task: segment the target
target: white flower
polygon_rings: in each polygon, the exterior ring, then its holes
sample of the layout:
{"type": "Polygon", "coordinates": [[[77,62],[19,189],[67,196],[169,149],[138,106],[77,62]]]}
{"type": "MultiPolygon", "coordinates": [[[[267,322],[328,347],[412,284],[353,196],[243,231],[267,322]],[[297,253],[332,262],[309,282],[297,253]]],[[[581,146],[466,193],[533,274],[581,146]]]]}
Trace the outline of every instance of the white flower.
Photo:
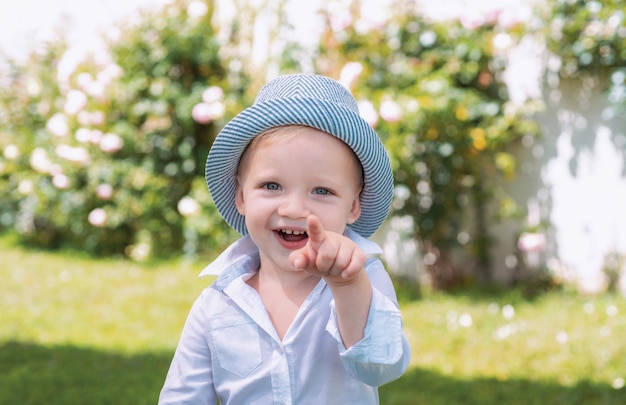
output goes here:
{"type": "Polygon", "coordinates": [[[98,73],[96,81],[100,83],[101,85],[105,86],[111,82],[112,80],[120,78],[123,74],[123,69],[118,65],[113,63],[109,63],[102,71],[98,73]]]}
{"type": "Polygon", "coordinates": [[[38,147],[33,150],[30,157],[29,162],[32,168],[38,172],[43,173],[49,173],[52,167],[52,163],[50,160],[46,150],[40,147],[38,147]]]}
{"type": "Polygon", "coordinates": [[[331,13],[330,18],[330,25],[333,31],[337,32],[341,32],[351,26],[353,22],[353,17],[349,10],[342,10],[337,12],[331,13]]]}
{"type": "Polygon", "coordinates": [[[100,184],[96,189],[96,195],[102,200],[109,200],[112,198],[113,194],[113,188],[111,185],[107,184],[100,184]]]}
{"type": "Polygon", "coordinates": [[[508,320],[512,319],[515,315],[515,310],[513,306],[509,304],[506,305],[502,307],[502,314],[504,318],[508,320]]]}
{"type": "Polygon", "coordinates": [[[87,102],[87,97],[82,91],[73,89],[67,93],[66,100],[64,106],[64,111],[68,114],[73,115],[77,113],[84,108],[87,102]]]}
{"type": "Polygon", "coordinates": [[[205,15],[208,11],[208,7],[204,2],[200,1],[192,1],[189,5],[187,9],[187,12],[190,18],[199,18],[205,15]]]}
{"type": "Polygon", "coordinates": [[[204,102],[209,104],[223,100],[224,94],[223,90],[220,87],[216,86],[212,86],[203,91],[202,98],[204,102]]]}
{"type": "Polygon", "coordinates": [[[101,150],[107,153],[111,154],[117,152],[123,148],[124,144],[123,140],[120,136],[111,133],[107,133],[102,136],[99,143],[101,150]]]}
{"type": "Polygon", "coordinates": [[[399,105],[395,102],[391,100],[386,100],[381,103],[380,110],[380,115],[383,120],[393,123],[401,120],[403,115],[402,111],[399,105]]]}
{"type": "Polygon", "coordinates": [[[195,216],[200,212],[200,206],[198,202],[189,196],[184,196],[178,203],[177,207],[180,214],[186,217],[195,216]]]}
{"type": "Polygon", "coordinates": [[[16,159],[19,155],[19,150],[17,146],[12,144],[8,144],[10,145],[5,146],[3,153],[4,157],[11,160],[16,159]]]}
{"type": "Polygon", "coordinates": [[[363,70],[363,65],[359,62],[348,62],[342,69],[340,75],[339,82],[346,88],[350,89],[354,82],[363,70]]]}
{"type": "Polygon", "coordinates": [[[88,221],[93,225],[97,227],[102,227],[106,225],[107,219],[107,215],[105,210],[101,208],[96,208],[89,213],[88,217],[88,221]]]}
{"type": "Polygon", "coordinates": [[[93,78],[91,74],[85,72],[81,72],[77,77],[77,83],[81,88],[85,89],[86,86],[93,81],[93,78]]]}
{"type": "Polygon", "coordinates": [[[460,16],[460,21],[463,26],[468,29],[472,30],[477,28],[481,26],[487,22],[484,15],[478,11],[472,11],[467,12],[466,14],[460,16]]]}
{"type": "Polygon", "coordinates": [[[70,184],[69,179],[65,174],[57,174],[53,176],[52,181],[53,185],[58,189],[66,189],[68,188],[70,184]]]}
{"type": "Polygon", "coordinates": [[[41,92],[41,84],[39,80],[31,78],[27,82],[26,86],[26,90],[28,95],[34,98],[39,96],[41,92]]]}
{"type": "Polygon", "coordinates": [[[496,34],[493,38],[492,42],[494,47],[499,50],[505,50],[509,48],[513,43],[513,41],[511,37],[508,33],[501,32],[501,33],[496,34]]]}
{"type": "Polygon", "coordinates": [[[437,40],[437,36],[435,32],[431,30],[427,30],[420,35],[419,40],[422,46],[427,47],[427,48],[433,46],[437,40]]]}
{"type": "Polygon", "coordinates": [[[57,113],[47,121],[46,127],[53,135],[61,137],[67,135],[69,130],[66,117],[63,114],[57,113]]]}
{"type": "Polygon", "coordinates": [[[529,21],[533,16],[532,8],[527,4],[523,4],[523,2],[516,2],[520,4],[511,4],[506,7],[502,7],[498,12],[497,20],[499,25],[505,29],[509,29],[519,23],[524,23],[529,21]]]}
{"type": "Polygon", "coordinates": [[[80,142],[84,143],[88,142],[91,138],[91,130],[90,130],[86,128],[79,128],[75,133],[75,139],[80,142]]]}
{"type": "Polygon", "coordinates": [[[85,86],[85,91],[91,96],[99,100],[102,100],[104,96],[106,87],[105,84],[100,81],[93,81],[91,82],[85,86]]]}
{"type": "Polygon", "coordinates": [[[519,236],[518,243],[518,247],[521,251],[528,252],[536,252],[543,251],[545,247],[546,241],[545,235],[541,233],[530,232],[526,232],[519,236]]]}
{"type": "Polygon", "coordinates": [[[211,109],[211,105],[204,102],[202,102],[195,105],[192,110],[192,117],[197,123],[202,124],[209,124],[212,120],[211,109]]]}
{"type": "Polygon", "coordinates": [[[225,107],[223,103],[219,102],[214,102],[209,105],[209,113],[213,119],[217,119],[222,118],[225,112],[225,107]]]}
{"type": "Polygon", "coordinates": [[[473,319],[471,315],[467,313],[463,313],[459,318],[459,325],[463,327],[468,328],[472,326],[473,324],[473,319]]]}
{"type": "Polygon", "coordinates": [[[23,195],[27,195],[31,193],[34,189],[33,182],[29,180],[22,180],[18,185],[18,192],[23,195]]]}
{"type": "Polygon", "coordinates": [[[80,147],[75,147],[68,145],[61,144],[57,146],[55,150],[56,154],[60,157],[71,162],[83,164],[89,163],[90,159],[89,153],[86,148],[80,147]]]}
{"type": "Polygon", "coordinates": [[[85,53],[77,49],[70,49],[63,54],[56,67],[57,75],[57,79],[62,88],[67,86],[70,77],[75,71],[78,66],[85,58],[85,53]]]}
{"type": "Polygon", "coordinates": [[[378,114],[375,109],[373,105],[370,101],[365,100],[358,103],[358,107],[360,112],[360,116],[372,127],[375,128],[378,122],[378,114]]]}

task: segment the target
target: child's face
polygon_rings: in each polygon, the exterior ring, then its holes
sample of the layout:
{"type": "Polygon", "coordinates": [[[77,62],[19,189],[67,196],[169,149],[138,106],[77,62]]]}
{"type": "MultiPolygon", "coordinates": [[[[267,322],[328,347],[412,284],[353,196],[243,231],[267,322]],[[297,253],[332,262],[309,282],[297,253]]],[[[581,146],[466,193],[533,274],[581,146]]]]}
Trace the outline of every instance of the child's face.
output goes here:
{"type": "Polygon", "coordinates": [[[260,249],[262,266],[265,260],[271,260],[277,265],[286,269],[293,269],[287,259],[290,252],[306,245],[306,218],[312,214],[319,218],[325,230],[343,234],[347,225],[357,220],[361,210],[359,197],[362,183],[360,165],[350,148],[337,138],[312,128],[301,128],[284,127],[280,131],[298,131],[298,135],[273,138],[268,141],[262,141],[248,151],[242,160],[239,172],[236,205],[240,214],[245,216],[247,231],[260,249]]]}

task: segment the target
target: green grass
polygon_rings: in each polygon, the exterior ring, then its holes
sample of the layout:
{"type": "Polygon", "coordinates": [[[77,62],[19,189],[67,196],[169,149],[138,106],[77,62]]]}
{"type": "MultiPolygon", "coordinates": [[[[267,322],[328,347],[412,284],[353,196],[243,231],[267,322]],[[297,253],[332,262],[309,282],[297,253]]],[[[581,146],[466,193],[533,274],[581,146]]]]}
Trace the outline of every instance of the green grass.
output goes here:
{"type": "MultiPolygon", "coordinates": [[[[196,278],[203,265],[179,260],[140,265],[120,260],[97,260],[26,250],[2,243],[0,249],[0,404],[155,404],[188,310],[198,294],[211,280],[196,278]]],[[[427,292],[412,298],[410,289],[399,286],[406,331],[412,347],[411,368],[401,379],[381,388],[381,404],[526,404],[622,404],[626,402],[626,342],[626,298],[610,295],[583,297],[570,292],[552,292],[529,301],[516,291],[495,293],[473,292],[450,295],[427,292]],[[503,315],[504,308],[512,308],[514,314],[508,318],[503,315]]]]}

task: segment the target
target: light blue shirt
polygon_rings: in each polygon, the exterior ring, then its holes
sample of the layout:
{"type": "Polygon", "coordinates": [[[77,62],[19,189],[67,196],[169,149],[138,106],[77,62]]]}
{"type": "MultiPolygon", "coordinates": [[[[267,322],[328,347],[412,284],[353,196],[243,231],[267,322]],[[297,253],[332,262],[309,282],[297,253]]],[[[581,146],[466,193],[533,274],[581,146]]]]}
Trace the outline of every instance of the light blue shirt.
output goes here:
{"type": "MultiPolygon", "coordinates": [[[[200,275],[218,275],[216,281],[204,290],[192,306],[160,395],[159,404],[215,404],[219,400],[222,405],[283,404],[356,404],[363,405],[379,403],[377,387],[400,377],[407,368],[411,351],[402,329],[402,320],[392,282],[379,259],[369,257],[365,267],[373,287],[373,297],[363,339],[348,349],[344,347],[339,333],[333,297],[325,282],[321,280],[303,303],[283,339],[279,338],[260,297],[246,282],[259,268],[259,256],[257,246],[246,235],[229,247],[210,265],[200,275]]],[[[349,229],[345,233],[368,255],[382,253],[379,246],[349,229]]]]}

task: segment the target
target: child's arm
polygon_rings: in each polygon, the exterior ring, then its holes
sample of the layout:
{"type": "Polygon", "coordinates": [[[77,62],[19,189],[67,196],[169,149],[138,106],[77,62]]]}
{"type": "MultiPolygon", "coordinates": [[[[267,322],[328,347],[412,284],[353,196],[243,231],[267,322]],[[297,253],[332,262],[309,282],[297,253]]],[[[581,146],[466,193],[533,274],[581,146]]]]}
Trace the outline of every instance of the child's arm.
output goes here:
{"type": "Polygon", "coordinates": [[[344,346],[349,348],[363,338],[372,297],[372,287],[368,276],[364,269],[366,256],[353,241],[343,235],[332,232],[325,231],[317,216],[312,215],[307,218],[307,230],[309,241],[305,247],[294,252],[290,256],[290,260],[294,267],[324,278],[334,297],[337,314],[337,322],[344,346]]]}

